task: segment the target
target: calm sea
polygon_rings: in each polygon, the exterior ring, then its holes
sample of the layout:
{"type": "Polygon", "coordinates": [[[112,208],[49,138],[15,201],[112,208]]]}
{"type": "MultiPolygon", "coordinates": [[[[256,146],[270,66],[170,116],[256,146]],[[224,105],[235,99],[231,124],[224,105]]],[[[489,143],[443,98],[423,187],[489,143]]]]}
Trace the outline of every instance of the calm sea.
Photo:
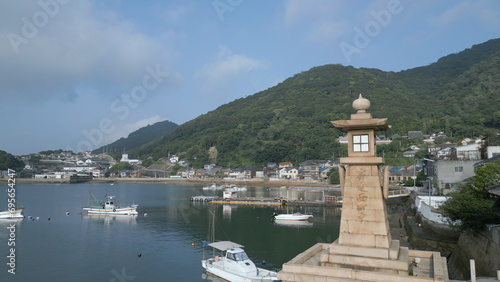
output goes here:
{"type": "MultiPolygon", "coordinates": [[[[270,269],[280,269],[283,263],[288,261],[317,242],[332,242],[338,237],[340,221],[340,210],[336,208],[310,207],[289,207],[288,212],[313,213],[314,217],[310,224],[303,226],[281,226],[271,221],[271,213],[288,211],[273,207],[215,205],[189,202],[190,196],[223,194],[221,191],[204,191],[201,186],[161,184],[82,184],[16,184],[16,200],[25,207],[25,216],[33,216],[33,220],[0,220],[0,281],[203,281],[201,262],[203,254],[203,242],[209,233],[210,210],[216,214],[216,239],[233,241],[243,245],[250,258],[259,266],[270,269]],[[100,199],[106,194],[115,195],[115,203],[139,204],[137,217],[89,216],[81,212],[88,202],[90,192],[100,199]],[[10,249],[8,238],[15,236],[15,274],[8,273],[10,249]]],[[[249,187],[248,191],[238,193],[243,196],[281,196],[284,189],[264,187],[249,187]]],[[[0,184],[0,210],[5,210],[7,205],[7,184],[0,184]]]]}

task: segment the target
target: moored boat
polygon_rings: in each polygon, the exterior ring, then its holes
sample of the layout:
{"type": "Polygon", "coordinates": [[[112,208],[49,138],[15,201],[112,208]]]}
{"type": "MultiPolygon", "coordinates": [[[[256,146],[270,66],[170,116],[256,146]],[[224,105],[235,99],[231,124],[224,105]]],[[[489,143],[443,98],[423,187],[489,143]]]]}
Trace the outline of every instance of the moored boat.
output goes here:
{"type": "Polygon", "coordinates": [[[204,258],[202,261],[202,266],[206,271],[208,273],[228,281],[236,282],[241,281],[241,282],[254,281],[273,281],[278,280],[276,272],[256,267],[254,263],[250,260],[244,250],[242,245],[229,241],[221,241],[207,244],[207,246],[211,247],[221,252],[221,256],[215,256],[211,258],[204,258]]]}
{"type": "MultiPolygon", "coordinates": [[[[276,272],[256,267],[254,263],[249,258],[243,249],[243,246],[235,242],[227,241],[210,242],[204,241],[203,244],[203,253],[202,266],[206,271],[207,274],[213,275],[228,281],[235,282],[264,281],[273,281],[278,280],[276,272]],[[205,247],[207,246],[212,247],[214,251],[212,257],[205,258],[205,247]]],[[[210,239],[213,241],[215,237],[215,215],[210,211],[212,215],[212,234],[210,239]]]]}
{"type": "Polygon", "coordinates": [[[0,219],[19,219],[24,218],[24,216],[23,212],[24,208],[17,208],[13,211],[0,211],[0,219]]]}
{"type": "Polygon", "coordinates": [[[217,186],[214,182],[212,185],[203,187],[202,189],[205,190],[220,190],[224,189],[224,185],[217,186]]]}
{"type": "Polygon", "coordinates": [[[236,192],[248,191],[246,187],[237,187],[236,185],[232,184],[230,185],[226,185],[225,187],[225,191],[236,192]]]}
{"type": "Polygon", "coordinates": [[[89,193],[92,199],[92,203],[88,207],[84,207],[83,210],[90,214],[114,215],[128,215],[133,216],[138,215],[137,209],[138,205],[135,204],[122,206],[115,205],[113,201],[114,196],[106,195],[107,199],[105,200],[99,200],[94,197],[91,192],[89,193]]]}
{"type": "Polygon", "coordinates": [[[298,212],[290,214],[278,214],[275,212],[272,216],[275,220],[279,220],[279,221],[283,220],[290,221],[307,221],[308,219],[313,217],[313,215],[309,214],[303,214],[298,212]]]}

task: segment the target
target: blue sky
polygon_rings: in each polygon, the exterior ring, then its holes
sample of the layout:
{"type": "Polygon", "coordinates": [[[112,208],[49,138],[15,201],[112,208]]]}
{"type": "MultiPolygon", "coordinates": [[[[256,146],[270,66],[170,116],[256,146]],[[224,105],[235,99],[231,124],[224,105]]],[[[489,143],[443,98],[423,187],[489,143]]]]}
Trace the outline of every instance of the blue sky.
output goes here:
{"type": "Polygon", "coordinates": [[[41,0],[37,1],[2,1],[0,16],[0,115],[2,122],[0,149],[16,155],[61,148],[78,151],[96,148],[114,141],[143,126],[167,119],[181,124],[215,109],[221,105],[269,88],[293,75],[319,65],[338,64],[381,69],[385,71],[398,71],[431,64],[443,56],[459,52],[472,46],[500,36],[500,0],[429,1],[393,0],[371,1],[298,0],[280,1],[245,0],[171,1],[143,1],[41,0]]]}

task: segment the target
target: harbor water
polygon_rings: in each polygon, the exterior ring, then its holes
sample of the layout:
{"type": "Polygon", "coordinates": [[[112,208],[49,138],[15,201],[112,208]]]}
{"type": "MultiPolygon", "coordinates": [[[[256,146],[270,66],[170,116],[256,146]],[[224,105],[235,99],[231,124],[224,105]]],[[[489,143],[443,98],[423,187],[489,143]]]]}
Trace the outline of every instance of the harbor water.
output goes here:
{"type": "MultiPolygon", "coordinates": [[[[204,281],[205,277],[201,262],[203,254],[203,241],[208,239],[211,210],[216,216],[215,236],[217,240],[230,240],[245,246],[246,252],[258,267],[279,270],[284,263],[318,242],[332,242],[338,238],[340,219],[340,209],[335,207],[318,207],[234,206],[191,202],[189,197],[199,195],[222,195],[222,191],[206,191],[200,186],[167,184],[81,183],[77,184],[17,184],[15,199],[25,207],[24,214],[33,218],[20,220],[0,220],[0,281],[204,281]],[[138,204],[139,216],[90,216],[81,211],[88,204],[90,192],[100,199],[107,194],[115,196],[115,203],[138,204]],[[284,225],[273,222],[271,217],[272,213],[301,212],[315,215],[308,223],[284,225]],[[15,270],[11,271],[12,252],[15,256],[15,270]]],[[[238,193],[242,196],[255,197],[277,197],[283,193],[280,188],[260,187],[248,187],[248,191],[238,193]]],[[[8,200],[7,184],[0,184],[0,210],[6,210],[8,200]]]]}

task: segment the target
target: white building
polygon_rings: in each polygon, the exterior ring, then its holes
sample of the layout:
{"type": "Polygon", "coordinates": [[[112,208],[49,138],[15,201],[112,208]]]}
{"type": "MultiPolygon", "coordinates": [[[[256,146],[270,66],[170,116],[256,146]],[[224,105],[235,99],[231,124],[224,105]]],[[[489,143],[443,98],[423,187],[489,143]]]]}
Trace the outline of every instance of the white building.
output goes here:
{"type": "Polygon", "coordinates": [[[279,178],[290,179],[296,179],[298,174],[298,169],[293,167],[286,167],[279,170],[279,178]]]}
{"type": "Polygon", "coordinates": [[[140,160],[136,159],[130,159],[128,158],[128,154],[122,154],[122,158],[121,158],[120,162],[126,162],[132,164],[140,164],[141,162],[140,160]]]}
{"type": "Polygon", "coordinates": [[[488,146],[486,149],[487,157],[488,159],[496,156],[500,155],[500,146],[488,146]]]}

